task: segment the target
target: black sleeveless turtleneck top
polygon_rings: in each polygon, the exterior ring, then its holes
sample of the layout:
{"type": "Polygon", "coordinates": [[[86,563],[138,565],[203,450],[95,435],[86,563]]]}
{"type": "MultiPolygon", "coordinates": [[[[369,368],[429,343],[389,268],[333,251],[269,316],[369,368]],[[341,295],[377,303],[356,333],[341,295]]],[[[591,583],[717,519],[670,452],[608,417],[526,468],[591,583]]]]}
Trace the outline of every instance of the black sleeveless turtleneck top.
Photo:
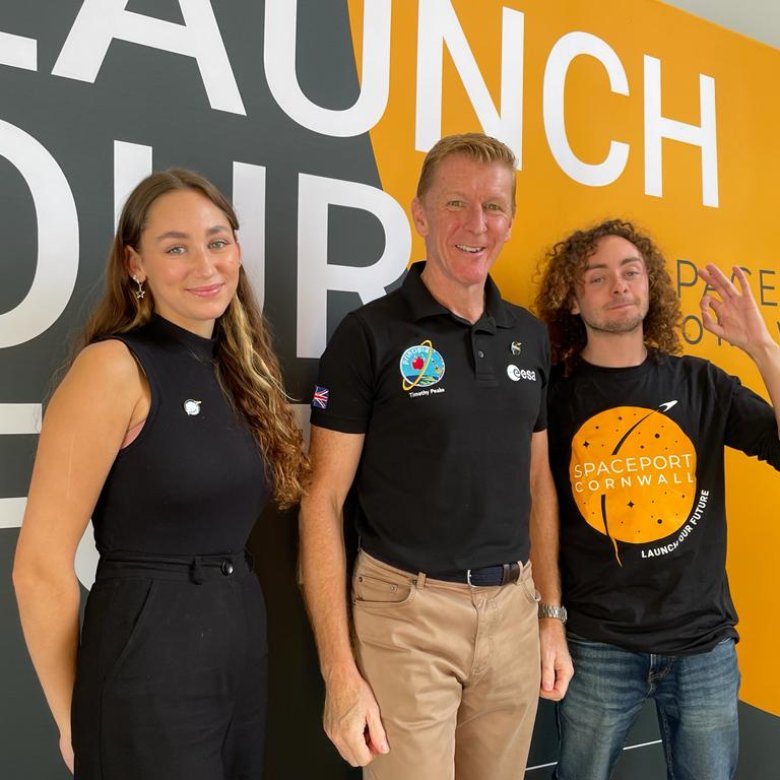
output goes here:
{"type": "Polygon", "coordinates": [[[110,336],[125,343],[141,366],[151,389],[151,407],[139,436],[119,452],[104,485],[92,516],[98,552],[126,551],[174,555],[201,555],[241,551],[271,492],[262,458],[245,419],[231,406],[217,380],[213,359],[216,341],[202,338],[156,315],[147,325],[130,333],[110,336]]]}

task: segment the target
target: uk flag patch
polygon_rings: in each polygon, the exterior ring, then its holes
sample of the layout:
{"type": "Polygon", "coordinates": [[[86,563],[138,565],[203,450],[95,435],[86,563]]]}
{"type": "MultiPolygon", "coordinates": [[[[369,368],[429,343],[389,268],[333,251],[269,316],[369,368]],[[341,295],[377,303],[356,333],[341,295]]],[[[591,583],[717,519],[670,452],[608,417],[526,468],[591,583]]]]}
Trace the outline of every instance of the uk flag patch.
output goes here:
{"type": "Polygon", "coordinates": [[[326,409],[328,404],[329,390],[316,384],[311,404],[312,408],[326,409]]]}

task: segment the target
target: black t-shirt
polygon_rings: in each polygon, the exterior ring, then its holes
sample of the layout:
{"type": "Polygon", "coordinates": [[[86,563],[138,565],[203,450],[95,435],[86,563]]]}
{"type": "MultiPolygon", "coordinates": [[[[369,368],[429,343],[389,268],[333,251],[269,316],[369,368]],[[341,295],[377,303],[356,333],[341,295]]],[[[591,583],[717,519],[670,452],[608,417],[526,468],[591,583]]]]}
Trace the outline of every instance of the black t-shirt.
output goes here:
{"type": "Polygon", "coordinates": [[[245,419],[229,403],[216,376],[214,362],[215,341],[197,336],[156,315],[144,328],[111,337],[124,342],[140,364],[151,389],[151,407],[139,436],[119,452],[104,485],[93,514],[96,543],[101,554],[111,551],[188,555],[236,552],[242,549],[271,492],[261,455],[245,419]]]}
{"type": "Polygon", "coordinates": [[[357,527],[363,549],[376,557],[409,570],[440,573],[528,559],[529,470],[531,433],[546,428],[545,394],[549,373],[549,347],[543,325],[525,310],[503,301],[491,279],[487,280],[485,314],[473,325],[449,312],[432,297],[420,278],[424,262],[413,265],[400,289],[349,314],[335,332],[321,360],[311,419],[313,425],[348,433],[365,433],[365,442],[356,479],[357,527]]]}
{"type": "Polygon", "coordinates": [[[548,404],[551,463],[560,499],[562,596],[570,614],[569,629],[577,635],[641,652],[684,654],[707,651],[725,637],[736,637],[736,616],[725,571],[726,531],[724,492],[724,446],[735,448],[780,468],[780,443],[774,411],[762,398],[707,361],[691,357],[650,355],[641,366],[621,369],[600,368],[582,362],[568,379],[553,371],[548,404]]]}

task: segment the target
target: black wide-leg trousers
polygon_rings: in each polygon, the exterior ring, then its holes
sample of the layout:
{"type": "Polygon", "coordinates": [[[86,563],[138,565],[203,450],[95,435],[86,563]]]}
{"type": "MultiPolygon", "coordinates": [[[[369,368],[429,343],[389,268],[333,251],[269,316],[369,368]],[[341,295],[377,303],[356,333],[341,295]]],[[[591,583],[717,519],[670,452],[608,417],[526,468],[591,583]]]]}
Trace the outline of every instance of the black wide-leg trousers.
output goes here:
{"type": "Polygon", "coordinates": [[[261,589],[244,552],[224,555],[177,558],[114,553],[100,561],[95,585],[89,595],[81,637],[72,712],[72,729],[76,780],[262,780],[267,681],[267,650],[265,609],[261,589]]]}

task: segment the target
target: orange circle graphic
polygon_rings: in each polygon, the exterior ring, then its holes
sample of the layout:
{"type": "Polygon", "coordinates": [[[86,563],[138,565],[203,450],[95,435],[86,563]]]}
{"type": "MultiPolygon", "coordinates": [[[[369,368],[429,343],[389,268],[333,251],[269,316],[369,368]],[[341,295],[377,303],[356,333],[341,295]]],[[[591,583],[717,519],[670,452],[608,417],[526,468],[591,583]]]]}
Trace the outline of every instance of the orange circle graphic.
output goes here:
{"type": "Polygon", "coordinates": [[[654,410],[640,407],[617,407],[597,414],[582,425],[573,438],[569,473],[574,499],[583,517],[589,525],[612,540],[618,562],[620,562],[617,542],[637,544],[659,540],[677,531],[686,521],[691,511],[696,493],[696,454],[692,443],[677,423],[665,414],[677,402],[671,401],[654,410]]]}

